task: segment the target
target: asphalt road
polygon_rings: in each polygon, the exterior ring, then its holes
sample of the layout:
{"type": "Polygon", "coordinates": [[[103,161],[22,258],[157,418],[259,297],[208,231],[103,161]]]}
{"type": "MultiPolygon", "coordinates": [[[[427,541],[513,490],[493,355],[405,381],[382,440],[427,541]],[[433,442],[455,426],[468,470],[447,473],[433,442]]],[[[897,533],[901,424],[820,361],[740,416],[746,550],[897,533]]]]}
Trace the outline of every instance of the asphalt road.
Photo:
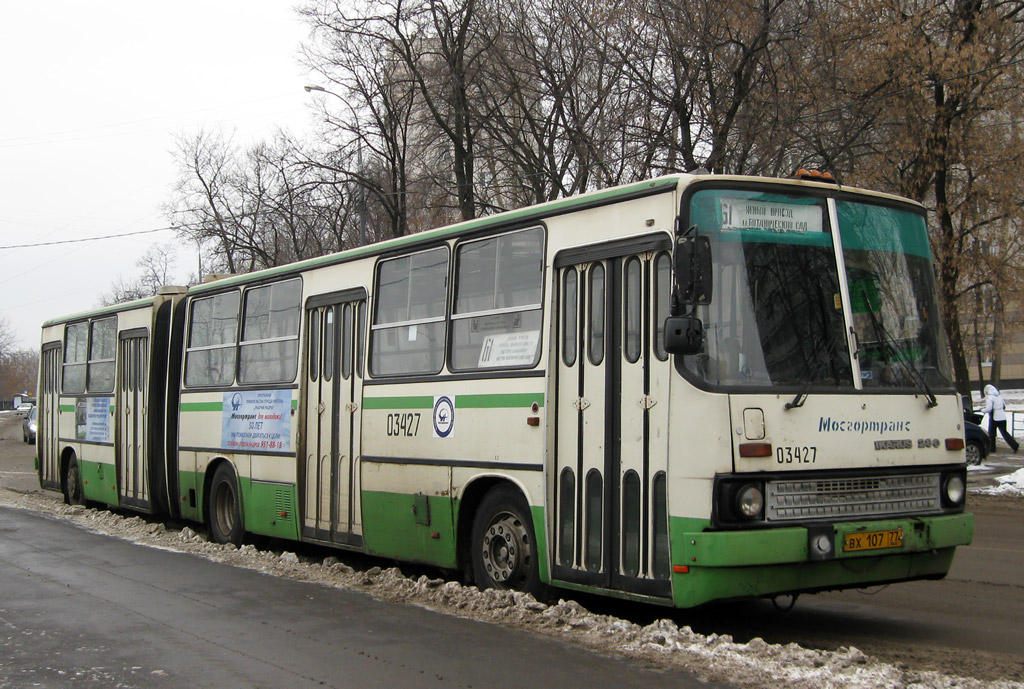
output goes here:
{"type": "MultiPolygon", "coordinates": [[[[258,682],[244,686],[475,686],[578,686],[582,675],[592,686],[639,686],[639,668],[513,631],[378,602],[358,594],[330,590],[225,567],[188,556],[152,550],[89,534],[45,519],[0,509],[0,650],[17,661],[0,663],[0,689],[12,685],[9,667],[30,673],[43,686],[63,686],[59,672],[88,673],[101,666],[125,680],[120,686],[159,686],[210,679],[209,686],[229,686],[240,677],[258,682]],[[522,677],[524,657],[531,657],[529,682],[522,677]],[[188,659],[168,664],[167,657],[188,659]]],[[[851,645],[888,662],[989,679],[1024,679],[1024,499],[970,496],[969,507],[976,519],[974,544],[960,549],[947,579],[801,597],[792,611],[782,614],[765,601],[738,602],[674,613],[675,620],[703,633],[732,634],[739,642],[758,636],[775,643],[796,642],[809,647],[832,649],[851,645]]],[[[30,446],[21,443],[21,428],[0,417],[0,490],[37,491],[30,446]]],[[[605,599],[580,598],[586,606],[641,622],[666,615],[664,609],[627,606],[605,599]]],[[[1000,453],[985,462],[992,472],[972,472],[970,482],[978,486],[1024,465],[1024,457],[1000,453]]],[[[649,686],[688,686],[691,678],[653,673],[642,681],[649,686]]],[[[91,686],[119,686],[107,677],[91,686]]]]}
{"type": "Polygon", "coordinates": [[[757,636],[774,643],[795,642],[807,647],[833,650],[851,645],[878,659],[895,664],[934,670],[947,674],[962,674],[987,680],[1010,679],[1024,683],[1024,541],[1024,513],[1020,499],[969,496],[969,508],[975,515],[975,536],[972,545],[958,549],[951,571],[943,580],[904,583],[883,587],[824,593],[800,597],[792,609],[782,614],[766,601],[750,601],[717,605],[695,611],[679,611],[673,618],[680,624],[690,624],[696,631],[732,634],[740,642],[757,636]]]}
{"type": "MultiPolygon", "coordinates": [[[[296,688],[303,687],[449,687],[558,689],[585,684],[592,688],[710,686],[681,673],[656,671],[625,659],[604,656],[543,637],[494,625],[443,615],[412,606],[382,602],[364,594],[281,578],[213,562],[196,556],[150,548],[83,530],[69,523],[21,510],[0,507],[0,687],[180,687],[184,686],[296,688]]],[[[38,488],[31,465],[31,446],[21,444],[21,428],[0,417],[0,490],[32,491],[38,488]]]]}
{"type": "Polygon", "coordinates": [[[589,687],[706,687],[685,675],[645,669],[630,661],[612,658],[502,627],[438,614],[417,607],[384,603],[367,595],[265,575],[189,555],[150,548],[88,532],[64,522],[18,510],[0,508],[0,687],[299,687],[577,687],[584,676],[589,687]]]}

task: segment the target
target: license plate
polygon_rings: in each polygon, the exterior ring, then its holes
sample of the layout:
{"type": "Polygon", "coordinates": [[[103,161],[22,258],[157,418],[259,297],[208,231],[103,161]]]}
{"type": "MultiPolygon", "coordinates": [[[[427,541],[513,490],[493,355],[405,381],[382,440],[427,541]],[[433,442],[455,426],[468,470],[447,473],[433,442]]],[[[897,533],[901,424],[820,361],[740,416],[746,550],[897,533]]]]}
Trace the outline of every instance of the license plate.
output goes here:
{"type": "Polygon", "coordinates": [[[878,531],[847,533],[844,537],[843,551],[848,552],[903,547],[903,533],[902,529],[878,531]]]}

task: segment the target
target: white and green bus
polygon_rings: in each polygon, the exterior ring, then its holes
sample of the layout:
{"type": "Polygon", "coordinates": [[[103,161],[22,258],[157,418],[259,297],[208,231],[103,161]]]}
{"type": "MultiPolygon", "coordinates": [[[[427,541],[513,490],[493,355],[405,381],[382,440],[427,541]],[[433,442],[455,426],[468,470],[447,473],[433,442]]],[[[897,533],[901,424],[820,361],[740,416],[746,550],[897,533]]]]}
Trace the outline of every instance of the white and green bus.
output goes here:
{"type": "Polygon", "coordinates": [[[817,180],[680,174],[568,198],[302,262],[162,292],[153,298],[47,322],[42,333],[38,470],[41,482],[73,503],[93,502],[207,524],[212,541],[239,543],[247,533],[327,545],[462,572],[479,585],[537,592],[551,585],[682,607],[727,598],[792,594],[945,576],[958,546],[971,542],[974,519],[965,510],[964,428],[940,319],[923,207],[908,200],[817,180]]]}

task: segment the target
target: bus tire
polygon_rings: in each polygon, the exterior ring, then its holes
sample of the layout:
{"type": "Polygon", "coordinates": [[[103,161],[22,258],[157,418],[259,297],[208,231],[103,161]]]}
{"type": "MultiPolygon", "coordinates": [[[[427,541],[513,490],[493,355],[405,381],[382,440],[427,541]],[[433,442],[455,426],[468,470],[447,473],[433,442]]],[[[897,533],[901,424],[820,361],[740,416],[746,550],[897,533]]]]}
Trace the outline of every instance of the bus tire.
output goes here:
{"type": "Polygon", "coordinates": [[[210,486],[207,505],[207,515],[210,539],[215,543],[241,545],[244,531],[241,515],[237,480],[230,464],[224,462],[218,466],[214,473],[210,486]]]}
{"type": "Polygon", "coordinates": [[[63,481],[65,504],[77,506],[85,505],[86,501],[84,497],[81,473],[76,455],[71,454],[68,460],[63,481]]]}
{"type": "Polygon", "coordinates": [[[545,588],[539,579],[538,554],[531,514],[525,501],[518,491],[507,485],[502,485],[491,490],[483,499],[474,518],[471,539],[471,558],[474,580],[478,588],[510,589],[530,593],[539,598],[543,596],[545,588]]]}

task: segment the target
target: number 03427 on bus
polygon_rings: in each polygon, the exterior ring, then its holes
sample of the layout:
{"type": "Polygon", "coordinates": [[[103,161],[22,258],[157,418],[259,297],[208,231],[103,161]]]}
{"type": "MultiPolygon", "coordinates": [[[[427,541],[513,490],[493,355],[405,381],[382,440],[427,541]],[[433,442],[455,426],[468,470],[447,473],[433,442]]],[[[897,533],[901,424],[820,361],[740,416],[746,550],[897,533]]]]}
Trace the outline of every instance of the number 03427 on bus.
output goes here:
{"type": "Polygon", "coordinates": [[[212,541],[240,543],[249,534],[261,534],[460,570],[478,585],[540,593],[549,587],[576,589],[675,606],[692,606],[719,599],[801,593],[945,576],[958,546],[970,543],[974,520],[965,510],[964,430],[939,313],[923,207],[909,200],[820,181],[680,174],[559,200],[353,250],[186,288],[166,288],[151,298],[49,321],[43,325],[39,391],[38,468],[41,484],[73,503],[98,503],[205,524],[212,541]]]}

